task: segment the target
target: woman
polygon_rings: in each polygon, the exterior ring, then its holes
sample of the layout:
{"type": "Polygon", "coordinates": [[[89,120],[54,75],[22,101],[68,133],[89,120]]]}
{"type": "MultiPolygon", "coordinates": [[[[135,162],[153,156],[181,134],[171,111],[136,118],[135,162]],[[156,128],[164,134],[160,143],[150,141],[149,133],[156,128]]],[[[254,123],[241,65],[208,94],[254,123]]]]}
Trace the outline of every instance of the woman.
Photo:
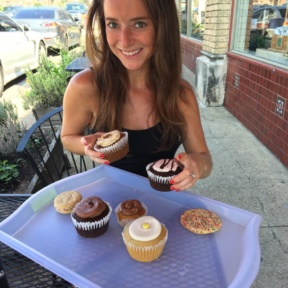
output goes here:
{"type": "Polygon", "coordinates": [[[94,0],[88,14],[86,38],[86,51],[92,65],[92,69],[87,69],[77,74],[71,79],[64,96],[63,108],[64,112],[61,138],[65,148],[75,153],[89,156],[93,161],[104,164],[109,164],[104,155],[92,150],[97,138],[104,133],[115,129],[128,131],[129,139],[129,154],[124,158],[110,165],[147,177],[145,169],[146,165],[159,159],[176,157],[186,168],[171,180],[171,190],[185,190],[193,186],[198,179],[207,177],[210,173],[212,168],[212,160],[205,141],[200,119],[197,101],[190,85],[181,78],[181,58],[179,24],[174,0],[94,0]],[[175,156],[176,151],[182,142],[185,152],[175,156]],[[93,131],[90,136],[83,136],[86,126],[93,131]],[[96,24],[99,28],[99,40],[95,37],[96,24]]]}

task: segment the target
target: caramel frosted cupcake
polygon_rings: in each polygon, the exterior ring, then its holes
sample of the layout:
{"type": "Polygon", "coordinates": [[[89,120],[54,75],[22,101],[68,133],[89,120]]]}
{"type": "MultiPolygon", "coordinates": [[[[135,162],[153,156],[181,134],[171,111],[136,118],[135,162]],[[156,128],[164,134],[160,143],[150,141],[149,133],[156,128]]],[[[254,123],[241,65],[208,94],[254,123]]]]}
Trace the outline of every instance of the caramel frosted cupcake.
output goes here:
{"type": "Polygon", "coordinates": [[[104,134],[100,137],[98,138],[94,148],[95,151],[105,154],[105,159],[106,159],[111,162],[113,162],[119,160],[127,155],[129,151],[128,134],[127,132],[121,132],[117,130],[115,130],[104,134]]]}
{"type": "Polygon", "coordinates": [[[122,227],[124,227],[129,223],[134,220],[138,218],[146,215],[148,210],[145,204],[140,202],[140,201],[134,199],[132,200],[127,200],[121,203],[115,208],[115,212],[117,216],[118,222],[122,227]]]}
{"type": "Polygon", "coordinates": [[[142,262],[150,262],[159,258],[161,255],[168,238],[168,231],[164,225],[160,223],[157,219],[151,216],[143,216],[126,225],[122,234],[123,240],[126,246],[128,252],[131,257],[135,260],[142,262]]]}
{"type": "Polygon", "coordinates": [[[154,162],[147,165],[146,169],[151,187],[159,191],[170,191],[170,180],[175,176],[184,170],[184,165],[175,159],[161,159],[159,160],[154,162]]]}
{"type": "Polygon", "coordinates": [[[72,221],[75,227],[78,234],[84,237],[89,238],[95,237],[99,236],[103,234],[107,231],[112,210],[111,206],[108,202],[104,202],[101,198],[95,196],[91,196],[83,199],[76,205],[71,214],[72,221]]]}

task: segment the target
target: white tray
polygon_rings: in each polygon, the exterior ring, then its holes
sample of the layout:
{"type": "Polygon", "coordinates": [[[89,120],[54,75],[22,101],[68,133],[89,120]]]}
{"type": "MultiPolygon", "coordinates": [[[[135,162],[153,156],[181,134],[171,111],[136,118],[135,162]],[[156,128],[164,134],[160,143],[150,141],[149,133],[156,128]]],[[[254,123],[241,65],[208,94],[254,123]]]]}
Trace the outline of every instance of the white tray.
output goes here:
{"type": "Polygon", "coordinates": [[[230,287],[249,288],[255,279],[259,269],[260,261],[260,251],[258,235],[259,226],[262,219],[259,215],[203,197],[199,196],[187,191],[178,193],[174,192],[159,192],[150,187],[148,179],[106,165],[102,165],[83,173],[61,180],[46,187],[32,196],[26,201],[9,217],[0,223],[0,240],[7,245],[18,251],[73,284],[81,288],[101,287],[105,288],[126,287],[178,287],[217,288],[230,287]],[[122,201],[130,199],[137,199],[146,204],[150,215],[154,216],[167,226],[169,234],[167,243],[160,258],[150,263],[143,263],[135,261],[128,255],[122,239],[122,227],[117,223],[116,214],[112,213],[108,231],[100,237],[90,239],[79,236],[76,232],[69,215],[60,214],[55,211],[53,204],[53,200],[58,193],[73,189],[78,191],[85,197],[96,195],[109,202],[113,209],[122,201]],[[183,228],[180,223],[180,216],[183,211],[192,208],[204,208],[214,211],[220,216],[223,222],[223,226],[221,230],[213,234],[205,235],[196,235],[183,228]]]}

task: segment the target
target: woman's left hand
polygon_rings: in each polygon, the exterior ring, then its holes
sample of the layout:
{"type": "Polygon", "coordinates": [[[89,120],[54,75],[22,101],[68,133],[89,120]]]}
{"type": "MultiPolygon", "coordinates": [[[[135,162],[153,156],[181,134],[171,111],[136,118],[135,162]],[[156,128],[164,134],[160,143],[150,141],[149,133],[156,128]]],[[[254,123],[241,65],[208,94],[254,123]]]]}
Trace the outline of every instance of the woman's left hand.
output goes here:
{"type": "Polygon", "coordinates": [[[204,170],[205,170],[205,160],[202,158],[206,156],[201,153],[196,153],[188,154],[183,152],[177,155],[176,158],[179,161],[184,165],[184,167],[183,171],[171,179],[170,183],[171,185],[171,190],[176,190],[177,193],[181,190],[186,190],[194,185],[199,178],[202,178],[204,170]]]}

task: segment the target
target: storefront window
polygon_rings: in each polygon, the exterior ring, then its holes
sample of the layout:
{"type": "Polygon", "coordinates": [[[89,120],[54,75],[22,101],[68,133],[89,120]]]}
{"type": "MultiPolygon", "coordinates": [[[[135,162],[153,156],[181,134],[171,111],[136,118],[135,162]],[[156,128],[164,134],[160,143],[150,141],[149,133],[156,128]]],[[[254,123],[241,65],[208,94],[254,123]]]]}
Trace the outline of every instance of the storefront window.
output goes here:
{"type": "Polygon", "coordinates": [[[205,12],[206,0],[181,0],[181,34],[194,38],[201,40],[203,40],[204,29],[205,17],[205,12]]]}
{"type": "Polygon", "coordinates": [[[259,58],[265,62],[271,62],[276,63],[285,68],[288,69],[288,11],[287,7],[288,0],[270,0],[256,1],[252,2],[248,0],[243,0],[239,1],[235,1],[235,10],[238,13],[234,13],[233,38],[231,49],[236,52],[244,53],[259,58]]]}

